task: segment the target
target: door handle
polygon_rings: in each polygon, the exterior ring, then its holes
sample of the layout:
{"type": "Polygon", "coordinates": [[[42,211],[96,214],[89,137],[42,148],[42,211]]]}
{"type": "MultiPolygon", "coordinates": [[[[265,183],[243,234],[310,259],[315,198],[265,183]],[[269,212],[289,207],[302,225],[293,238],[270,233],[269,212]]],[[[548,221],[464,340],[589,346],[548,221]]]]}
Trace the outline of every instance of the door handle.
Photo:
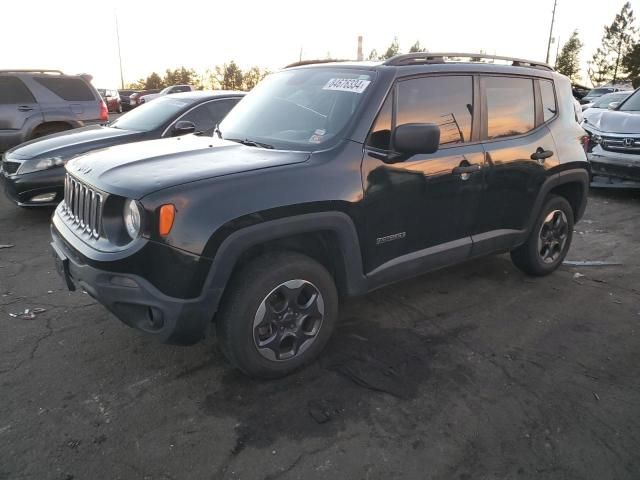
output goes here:
{"type": "Polygon", "coordinates": [[[554,154],[554,152],[550,150],[544,150],[543,148],[539,147],[538,147],[535,153],[531,154],[530,158],[533,160],[540,161],[544,162],[544,160],[550,157],[554,154]]]}
{"type": "Polygon", "coordinates": [[[33,107],[27,106],[19,106],[17,107],[18,111],[25,112],[34,110],[33,109],[33,107]]]}
{"type": "Polygon", "coordinates": [[[472,164],[474,165],[459,166],[452,169],[452,173],[455,175],[468,174],[476,172],[481,170],[481,165],[477,164],[472,164]]]}

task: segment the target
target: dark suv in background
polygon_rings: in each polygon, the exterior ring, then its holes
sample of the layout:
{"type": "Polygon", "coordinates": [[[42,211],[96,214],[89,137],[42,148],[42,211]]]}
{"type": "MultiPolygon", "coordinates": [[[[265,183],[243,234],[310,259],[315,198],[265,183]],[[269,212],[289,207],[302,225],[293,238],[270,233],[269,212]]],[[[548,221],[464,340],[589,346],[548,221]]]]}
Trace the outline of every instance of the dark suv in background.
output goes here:
{"type": "Polygon", "coordinates": [[[483,55],[417,53],[393,57],[383,63],[337,63],[288,68],[267,77],[234,108],[216,130],[216,138],[190,136],[115,147],[88,154],[68,162],[65,197],[52,218],[52,246],[57,267],[70,288],[80,287],[128,324],[168,342],[192,342],[204,337],[213,321],[221,348],[232,364],[253,377],[282,376],[312,360],[322,351],[338,318],[338,297],[362,294],[391,283],[483,255],[509,251],[515,265],[530,275],[548,275],[561,264],[571,244],[573,228],[585,210],[589,178],[582,128],[577,124],[570,81],[546,65],[531,61],[483,55]]]}
{"type": "Polygon", "coordinates": [[[56,70],[0,70],[0,153],[14,146],[29,140],[50,134],[90,124],[109,121],[107,107],[99,94],[90,82],[90,75],[66,75],[56,70]]]}

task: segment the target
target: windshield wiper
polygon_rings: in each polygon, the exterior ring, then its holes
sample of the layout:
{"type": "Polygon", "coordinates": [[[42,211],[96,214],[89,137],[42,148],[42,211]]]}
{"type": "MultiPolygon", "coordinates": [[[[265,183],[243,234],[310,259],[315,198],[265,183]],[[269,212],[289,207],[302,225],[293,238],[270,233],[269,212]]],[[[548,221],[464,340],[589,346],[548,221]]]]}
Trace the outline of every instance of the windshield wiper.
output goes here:
{"type": "Polygon", "coordinates": [[[225,139],[227,140],[242,144],[248,146],[259,147],[267,149],[274,149],[274,146],[266,143],[259,142],[245,138],[244,140],[239,139],[235,139],[229,138],[230,139],[225,139]]]}

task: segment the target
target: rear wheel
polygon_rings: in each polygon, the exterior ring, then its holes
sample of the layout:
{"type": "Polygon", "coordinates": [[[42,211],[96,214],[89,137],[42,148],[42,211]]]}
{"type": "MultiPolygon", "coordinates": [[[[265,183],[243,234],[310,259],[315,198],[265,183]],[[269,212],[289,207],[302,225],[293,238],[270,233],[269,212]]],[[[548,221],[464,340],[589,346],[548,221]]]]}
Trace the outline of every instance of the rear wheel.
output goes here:
{"type": "Polygon", "coordinates": [[[253,261],[236,274],[230,284],[216,321],[217,334],[223,352],[231,364],[249,376],[263,378],[277,378],[288,374],[315,359],[323,349],[332,333],[338,312],[338,296],[333,279],[324,267],[309,257],[295,253],[284,252],[266,255],[253,261]]]}
{"type": "Polygon", "coordinates": [[[53,124],[49,125],[45,124],[40,126],[36,128],[31,137],[31,139],[39,138],[71,129],[71,126],[67,124],[53,124]]]}
{"type": "Polygon", "coordinates": [[[514,264],[526,273],[535,276],[541,276],[549,274],[556,270],[564,259],[570,247],[574,224],[573,211],[567,200],[563,197],[551,195],[546,201],[536,222],[533,227],[527,240],[524,244],[511,252],[511,257],[514,264]]]}

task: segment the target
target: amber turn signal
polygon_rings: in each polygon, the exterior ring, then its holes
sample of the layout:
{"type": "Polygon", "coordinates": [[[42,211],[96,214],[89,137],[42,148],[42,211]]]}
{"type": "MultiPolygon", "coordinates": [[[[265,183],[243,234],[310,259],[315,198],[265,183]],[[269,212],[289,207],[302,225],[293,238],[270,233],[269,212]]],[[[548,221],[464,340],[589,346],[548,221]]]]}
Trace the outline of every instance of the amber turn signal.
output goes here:
{"type": "Polygon", "coordinates": [[[175,214],[175,209],[174,205],[170,204],[165,204],[160,207],[159,216],[159,234],[162,236],[167,236],[170,232],[172,228],[174,220],[175,214]]]}

